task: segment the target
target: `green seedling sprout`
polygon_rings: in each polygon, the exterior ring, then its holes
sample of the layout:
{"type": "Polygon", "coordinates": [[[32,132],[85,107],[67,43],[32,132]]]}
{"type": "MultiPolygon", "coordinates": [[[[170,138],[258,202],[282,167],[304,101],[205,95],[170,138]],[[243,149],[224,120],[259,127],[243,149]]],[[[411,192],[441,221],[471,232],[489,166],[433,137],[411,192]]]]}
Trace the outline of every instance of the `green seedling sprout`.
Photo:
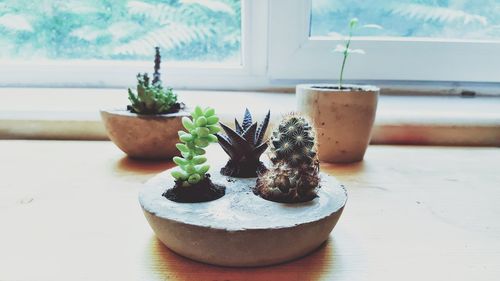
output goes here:
{"type": "MultiPolygon", "coordinates": [[[[339,82],[339,90],[343,89],[342,88],[343,80],[343,76],[346,63],[348,56],[352,53],[365,54],[364,50],[360,49],[350,49],[353,34],[358,25],[358,18],[352,18],[349,23],[349,33],[345,45],[340,45],[342,44],[337,45],[333,52],[339,52],[343,54],[343,59],[341,67],[339,82]]],[[[360,27],[362,28],[379,29],[383,29],[383,27],[379,25],[375,24],[366,24],[360,27]]]]}
{"type": "Polygon", "coordinates": [[[176,180],[182,182],[182,186],[187,187],[198,183],[203,180],[210,167],[206,162],[207,158],[204,156],[206,152],[205,149],[209,144],[218,142],[218,138],[214,135],[220,131],[218,124],[219,120],[213,108],[207,108],[203,111],[201,107],[197,106],[191,114],[192,118],[186,117],[182,117],[182,123],[186,131],[179,131],[178,133],[181,143],[176,144],[177,149],[181,152],[182,157],[174,157],[173,160],[179,169],[174,170],[171,174],[176,180]]]}

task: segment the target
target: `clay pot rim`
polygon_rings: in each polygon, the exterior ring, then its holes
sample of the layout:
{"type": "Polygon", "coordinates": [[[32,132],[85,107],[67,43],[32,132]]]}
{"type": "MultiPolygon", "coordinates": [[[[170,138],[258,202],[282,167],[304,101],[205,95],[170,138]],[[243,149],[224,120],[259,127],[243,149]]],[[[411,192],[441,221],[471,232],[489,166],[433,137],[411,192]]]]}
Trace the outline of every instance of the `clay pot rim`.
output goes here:
{"type": "Polygon", "coordinates": [[[149,119],[166,119],[179,117],[190,116],[187,110],[186,109],[182,109],[178,112],[174,113],[162,114],[151,114],[153,115],[145,114],[141,114],[133,113],[128,110],[125,108],[112,108],[108,109],[101,109],[100,112],[102,114],[107,114],[115,116],[134,118],[149,119]]]}
{"type": "Polygon", "coordinates": [[[381,90],[379,87],[372,85],[347,84],[341,85],[351,89],[344,89],[340,90],[338,89],[334,89],[334,87],[338,87],[339,84],[319,83],[315,84],[300,84],[296,87],[302,89],[323,92],[329,92],[333,93],[344,94],[363,93],[364,94],[377,93],[381,90]]]}

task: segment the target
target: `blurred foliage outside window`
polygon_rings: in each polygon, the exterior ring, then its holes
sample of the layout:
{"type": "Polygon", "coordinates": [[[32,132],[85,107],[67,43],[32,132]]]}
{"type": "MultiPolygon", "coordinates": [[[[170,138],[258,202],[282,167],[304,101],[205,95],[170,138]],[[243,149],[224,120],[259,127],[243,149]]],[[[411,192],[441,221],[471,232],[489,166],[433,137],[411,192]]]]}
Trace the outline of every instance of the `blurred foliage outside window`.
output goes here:
{"type": "Polygon", "coordinates": [[[359,18],[360,24],[370,24],[372,28],[360,29],[355,32],[357,36],[416,37],[446,39],[500,40],[500,0],[371,0],[312,0],[312,13],[311,36],[339,36],[348,34],[348,22],[354,17],[359,18]]]}
{"type": "Polygon", "coordinates": [[[63,59],[132,60],[150,60],[154,54],[154,46],[161,46],[163,59],[174,61],[219,62],[240,63],[241,25],[241,0],[150,0],[136,1],[112,0],[0,0],[0,59],[48,59],[52,60],[63,59]]]}

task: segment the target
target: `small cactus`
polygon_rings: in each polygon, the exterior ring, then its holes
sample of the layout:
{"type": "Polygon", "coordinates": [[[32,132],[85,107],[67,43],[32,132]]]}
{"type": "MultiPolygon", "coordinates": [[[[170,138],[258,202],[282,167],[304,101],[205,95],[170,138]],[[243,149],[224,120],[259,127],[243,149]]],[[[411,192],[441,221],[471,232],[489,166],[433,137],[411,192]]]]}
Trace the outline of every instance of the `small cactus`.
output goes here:
{"type": "Polygon", "coordinates": [[[128,97],[131,104],[127,107],[131,112],[139,114],[161,114],[178,112],[182,108],[181,104],[177,102],[177,96],[171,88],[163,88],[159,72],[161,60],[160,52],[158,47],[156,47],[155,63],[152,83],[150,83],[150,79],[147,73],[137,75],[137,93],[134,93],[129,87],[128,92],[128,97]]]}
{"type": "Polygon", "coordinates": [[[310,124],[302,117],[295,115],[289,115],[280,123],[278,129],[273,132],[271,140],[271,150],[273,153],[271,160],[274,164],[281,162],[285,162],[294,168],[302,165],[310,165],[316,159],[316,153],[314,145],[314,133],[310,124]]]}
{"type": "Polygon", "coordinates": [[[264,198],[269,200],[281,202],[302,202],[312,200],[316,195],[316,190],[319,184],[319,162],[317,155],[315,144],[315,134],[313,128],[305,118],[294,114],[285,117],[281,122],[276,130],[272,134],[270,144],[272,167],[258,178],[255,192],[259,194],[264,198]]]}
{"type": "Polygon", "coordinates": [[[178,132],[181,143],[176,144],[177,149],[181,152],[182,157],[174,157],[173,161],[177,164],[179,168],[170,173],[180,185],[186,187],[197,184],[204,179],[210,167],[209,165],[204,163],[208,160],[204,155],[206,153],[204,148],[210,144],[219,141],[215,135],[220,130],[217,124],[219,119],[215,114],[215,110],[211,108],[202,110],[198,105],[191,114],[192,118],[187,117],[183,117],[182,124],[188,132],[182,131],[178,132]]]}

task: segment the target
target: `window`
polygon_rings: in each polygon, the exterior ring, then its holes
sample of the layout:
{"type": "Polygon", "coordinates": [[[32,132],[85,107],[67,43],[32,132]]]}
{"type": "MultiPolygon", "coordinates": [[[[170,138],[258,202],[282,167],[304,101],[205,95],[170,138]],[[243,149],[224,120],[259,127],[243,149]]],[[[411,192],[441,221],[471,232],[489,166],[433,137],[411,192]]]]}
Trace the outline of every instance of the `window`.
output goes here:
{"type": "Polygon", "coordinates": [[[11,58],[28,60],[37,59],[63,60],[84,59],[109,60],[151,60],[153,46],[161,46],[164,57],[171,61],[201,61],[220,62],[240,65],[241,25],[241,4],[239,0],[187,0],[175,1],[161,0],[143,1],[101,0],[85,1],[50,0],[52,1],[8,1],[0,2],[0,30],[3,34],[1,41],[0,58],[4,59],[11,58]]]}
{"type": "Polygon", "coordinates": [[[153,46],[161,45],[164,61],[162,72],[166,83],[177,88],[232,89],[249,89],[290,86],[303,81],[335,81],[338,76],[341,55],[331,51],[343,41],[349,19],[359,17],[360,25],[371,27],[358,29],[353,40],[353,48],[364,49],[365,55],[351,55],[345,72],[345,79],[367,81],[379,84],[380,81],[468,83],[500,83],[500,17],[500,3],[496,0],[388,0],[374,1],[352,0],[93,0],[86,1],[64,0],[0,0],[0,86],[52,86],[121,87],[133,85],[135,73],[151,71],[153,46]]]}
{"type": "Polygon", "coordinates": [[[500,39],[500,3],[496,0],[449,0],[445,1],[427,0],[416,1],[412,0],[385,0],[381,1],[343,0],[312,0],[311,22],[310,31],[311,37],[319,37],[323,36],[340,37],[347,34],[348,30],[347,24],[351,18],[356,17],[368,24],[367,28],[359,28],[356,33],[360,36],[422,38],[482,40],[491,40],[500,39]]]}
{"type": "Polygon", "coordinates": [[[217,88],[221,85],[233,86],[248,83],[243,80],[252,75],[256,68],[264,69],[263,63],[249,57],[260,51],[251,33],[262,23],[252,24],[249,19],[253,9],[262,5],[240,0],[94,0],[87,1],[67,0],[45,0],[41,1],[19,0],[0,1],[0,86],[124,87],[134,85],[136,72],[151,72],[155,46],[161,46],[163,59],[162,70],[166,83],[177,88],[217,88]]]}
{"type": "Polygon", "coordinates": [[[345,75],[349,80],[443,81],[486,82],[500,82],[500,54],[500,33],[499,24],[500,2],[493,0],[413,0],[397,1],[393,0],[373,1],[351,0],[295,0],[293,5],[286,5],[284,0],[270,1],[270,24],[269,75],[275,79],[335,79],[338,75],[341,55],[330,52],[343,40],[350,17],[358,17],[361,24],[371,25],[378,28],[359,29],[352,43],[354,48],[359,48],[365,50],[365,55],[354,55],[350,56],[345,75]]]}

